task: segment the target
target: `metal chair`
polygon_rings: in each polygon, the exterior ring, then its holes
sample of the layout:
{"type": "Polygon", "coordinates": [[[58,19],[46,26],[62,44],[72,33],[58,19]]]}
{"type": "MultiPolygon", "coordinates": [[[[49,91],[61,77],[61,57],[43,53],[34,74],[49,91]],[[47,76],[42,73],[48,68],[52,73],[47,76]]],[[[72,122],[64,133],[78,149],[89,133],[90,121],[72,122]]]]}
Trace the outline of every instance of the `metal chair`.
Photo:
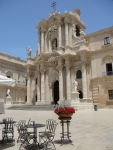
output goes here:
{"type": "Polygon", "coordinates": [[[4,126],[2,130],[2,142],[4,147],[4,144],[5,142],[8,143],[11,141],[11,143],[15,144],[14,143],[14,125],[13,118],[5,118],[3,119],[4,125],[4,126]]]}
{"type": "MultiPolygon", "coordinates": [[[[20,120],[17,124],[17,130],[19,135],[17,141],[18,143],[19,139],[21,139],[21,136],[25,133],[27,132],[26,124],[26,120],[20,120]]],[[[28,125],[30,123],[31,119],[31,117],[28,122],[28,125]]]]}
{"type": "Polygon", "coordinates": [[[21,138],[22,134],[26,133],[27,132],[27,128],[25,127],[26,125],[26,120],[20,120],[17,125],[17,129],[19,136],[18,135],[17,144],[18,142],[21,138]]]}
{"type": "Polygon", "coordinates": [[[31,123],[31,119],[29,119],[28,124],[26,124],[26,121],[25,120],[21,120],[19,121],[17,129],[19,134],[17,141],[20,139],[21,144],[19,148],[20,150],[21,148],[22,147],[27,147],[32,144],[30,142],[34,137],[34,132],[29,132],[27,129],[27,125],[29,125],[31,123]]]}
{"type": "Polygon", "coordinates": [[[49,145],[52,144],[56,150],[53,140],[55,135],[55,131],[58,124],[57,122],[56,124],[56,121],[52,119],[48,119],[47,121],[46,119],[46,126],[45,131],[39,132],[39,143],[44,144],[45,148],[48,149],[49,145]]]}

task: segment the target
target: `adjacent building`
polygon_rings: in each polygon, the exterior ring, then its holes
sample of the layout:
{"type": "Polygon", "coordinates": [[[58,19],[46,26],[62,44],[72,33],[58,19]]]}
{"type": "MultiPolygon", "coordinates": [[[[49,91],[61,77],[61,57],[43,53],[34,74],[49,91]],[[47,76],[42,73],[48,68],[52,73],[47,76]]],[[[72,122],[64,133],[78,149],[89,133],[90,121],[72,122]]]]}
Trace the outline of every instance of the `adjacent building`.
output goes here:
{"type": "Polygon", "coordinates": [[[26,63],[26,61],[22,60],[19,58],[11,56],[7,54],[3,54],[5,53],[0,52],[0,75],[6,76],[6,77],[14,79],[16,83],[17,84],[13,87],[8,86],[4,85],[0,85],[0,102],[2,102],[6,103],[6,99],[8,88],[10,91],[10,95],[12,98],[12,103],[15,104],[24,104],[26,100],[27,95],[26,86],[26,68],[24,66],[26,63]]]}

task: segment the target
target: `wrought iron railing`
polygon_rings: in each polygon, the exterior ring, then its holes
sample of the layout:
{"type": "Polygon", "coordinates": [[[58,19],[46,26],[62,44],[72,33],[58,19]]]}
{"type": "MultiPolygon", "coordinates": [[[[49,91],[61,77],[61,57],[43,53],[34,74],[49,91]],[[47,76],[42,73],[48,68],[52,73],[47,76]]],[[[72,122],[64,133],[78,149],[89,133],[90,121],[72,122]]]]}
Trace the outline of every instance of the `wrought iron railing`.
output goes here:
{"type": "Polygon", "coordinates": [[[107,71],[109,72],[104,72],[103,71],[102,76],[113,76],[113,71],[107,71]]]}

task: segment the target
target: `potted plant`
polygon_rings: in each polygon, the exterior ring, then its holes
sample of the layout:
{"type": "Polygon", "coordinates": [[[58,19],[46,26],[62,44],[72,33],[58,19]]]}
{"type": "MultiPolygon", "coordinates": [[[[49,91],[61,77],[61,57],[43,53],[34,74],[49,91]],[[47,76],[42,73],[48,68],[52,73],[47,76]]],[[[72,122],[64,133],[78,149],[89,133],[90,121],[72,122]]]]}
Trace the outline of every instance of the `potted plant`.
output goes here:
{"type": "Polygon", "coordinates": [[[55,107],[54,112],[58,115],[60,120],[63,120],[61,119],[66,120],[70,120],[72,115],[74,115],[72,114],[76,112],[75,111],[74,107],[72,107],[70,106],[70,102],[66,100],[61,100],[63,101],[58,101],[58,106],[55,107]]]}

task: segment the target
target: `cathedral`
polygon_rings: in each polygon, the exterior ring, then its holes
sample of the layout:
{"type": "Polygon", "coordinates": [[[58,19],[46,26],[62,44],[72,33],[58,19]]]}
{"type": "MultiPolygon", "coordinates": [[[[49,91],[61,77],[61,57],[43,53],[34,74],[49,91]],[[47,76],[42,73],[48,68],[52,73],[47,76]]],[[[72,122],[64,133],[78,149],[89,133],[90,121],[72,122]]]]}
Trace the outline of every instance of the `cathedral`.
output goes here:
{"type": "MultiPolygon", "coordinates": [[[[86,27],[80,17],[81,11],[75,8],[73,12],[67,12],[65,11],[62,15],[55,10],[50,14],[47,20],[42,19],[36,27],[38,34],[38,49],[36,53],[35,57],[31,57],[31,50],[29,46],[28,51],[28,55],[27,62],[18,61],[19,65],[21,65],[21,72],[24,67],[24,71],[22,72],[24,79],[24,84],[26,85],[26,89],[24,86],[24,97],[21,97],[20,100],[21,101],[28,105],[32,105],[55,104],[59,101],[66,100],[72,101],[72,89],[74,79],[77,83],[77,90],[79,94],[80,103],[93,104],[97,104],[101,107],[109,106],[113,105],[113,26],[87,35],[86,36],[85,31],[86,27]]],[[[13,68],[13,74],[15,71],[13,68]]],[[[19,77],[22,75],[19,73],[19,77]]],[[[19,100],[16,101],[19,103],[19,100]]],[[[11,77],[14,78],[14,76],[11,77]]]]}

